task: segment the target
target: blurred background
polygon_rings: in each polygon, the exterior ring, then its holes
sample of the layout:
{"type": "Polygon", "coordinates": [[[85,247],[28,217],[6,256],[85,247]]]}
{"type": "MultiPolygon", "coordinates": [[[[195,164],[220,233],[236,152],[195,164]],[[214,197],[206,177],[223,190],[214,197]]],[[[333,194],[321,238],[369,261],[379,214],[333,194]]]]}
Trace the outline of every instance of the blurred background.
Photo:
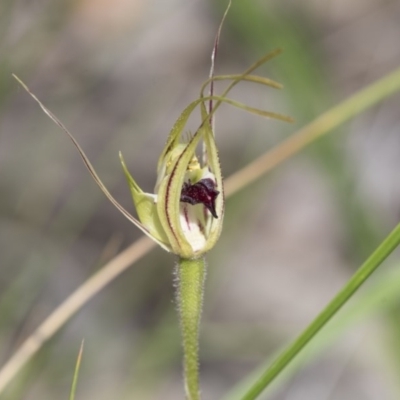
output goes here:
{"type": "MultiPolygon", "coordinates": [[[[75,135],[111,192],[129,211],[134,209],[119,161],[118,151],[122,149],[130,171],[145,191],[152,191],[156,176],[156,163],[171,126],[185,106],[198,96],[200,85],[208,76],[213,40],[227,1],[183,0],[34,0],[1,0],[0,9],[0,358],[2,366],[20,344],[69,294],[110,259],[141,235],[107,200],[90,177],[72,144],[11,77],[15,72],[75,135]]],[[[322,139],[228,201],[223,236],[208,258],[209,266],[201,336],[202,387],[204,399],[219,399],[295,337],[319,312],[399,220],[400,210],[400,95],[388,99],[322,139]]],[[[244,83],[232,92],[234,98],[252,106],[290,115],[297,121],[291,124],[263,119],[224,105],[217,114],[216,133],[225,178],[277,144],[330,107],[399,66],[400,8],[399,0],[262,0],[234,0],[223,30],[216,73],[239,73],[272,48],[282,47],[285,53],[259,69],[259,74],[278,80],[286,87],[281,91],[244,83]]],[[[174,258],[156,248],[89,302],[36,356],[0,398],[6,400],[67,399],[69,394],[75,362],[82,337],[86,342],[76,399],[183,399],[180,343],[173,288],[174,258]]],[[[290,370],[261,398],[279,400],[400,399],[400,292],[398,259],[392,256],[354,300],[346,316],[324,330],[318,345],[302,355],[303,362],[290,370]]]]}

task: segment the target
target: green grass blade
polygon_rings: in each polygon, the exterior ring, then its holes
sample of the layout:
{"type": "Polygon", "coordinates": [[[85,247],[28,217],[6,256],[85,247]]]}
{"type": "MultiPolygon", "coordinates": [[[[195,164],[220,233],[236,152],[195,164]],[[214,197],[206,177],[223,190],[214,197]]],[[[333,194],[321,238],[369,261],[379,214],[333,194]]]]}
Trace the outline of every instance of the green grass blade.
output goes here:
{"type": "Polygon", "coordinates": [[[71,388],[69,400],[74,400],[75,398],[76,391],[79,374],[82,359],[84,343],[84,340],[82,340],[77,359],[76,363],[75,368],[72,385],[71,388]]]}
{"type": "MultiPolygon", "coordinates": [[[[361,323],[365,320],[384,313],[393,308],[399,302],[400,296],[400,266],[398,263],[388,269],[370,284],[363,287],[362,292],[350,301],[346,303],[344,309],[326,324],[319,333],[308,345],[290,364],[268,388],[264,391],[263,395],[272,396],[302,368],[314,360],[341,338],[344,333],[356,325],[361,323]]],[[[225,395],[222,400],[234,400],[240,398],[246,393],[249,388],[269,366],[272,359],[276,358],[280,352],[278,351],[273,356],[240,382],[225,395]]]]}
{"type": "Polygon", "coordinates": [[[400,223],[387,237],[375,251],[357,271],[344,287],[306,329],[299,335],[297,339],[284,350],[261,376],[251,387],[242,398],[242,400],[249,400],[256,399],[262,392],[280,373],[335,314],[348,300],[367,279],[382,263],[400,243],[400,223]]]}

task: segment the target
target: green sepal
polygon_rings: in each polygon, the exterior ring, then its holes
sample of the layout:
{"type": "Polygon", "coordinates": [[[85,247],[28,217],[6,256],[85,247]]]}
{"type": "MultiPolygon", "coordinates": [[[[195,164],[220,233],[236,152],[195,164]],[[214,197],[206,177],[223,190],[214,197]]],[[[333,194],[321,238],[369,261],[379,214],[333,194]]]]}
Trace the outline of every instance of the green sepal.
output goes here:
{"type": "Polygon", "coordinates": [[[139,219],[153,237],[158,241],[163,243],[165,248],[169,251],[171,251],[167,236],[165,233],[159,218],[157,210],[157,196],[152,194],[146,193],[142,191],[127,169],[122,153],[120,152],[120,156],[121,164],[130,188],[133,200],[139,219]]]}
{"type": "Polygon", "coordinates": [[[158,176],[165,176],[164,171],[160,171],[166,162],[169,154],[177,147],[180,142],[181,135],[191,114],[198,105],[198,104],[204,100],[198,98],[187,106],[176,121],[173,126],[170,132],[165,146],[160,157],[158,162],[157,169],[158,176]]]}
{"type": "Polygon", "coordinates": [[[224,214],[224,203],[225,205],[224,191],[222,175],[215,138],[210,122],[210,117],[206,110],[204,102],[201,105],[201,114],[203,122],[203,131],[204,129],[203,138],[206,151],[208,168],[214,176],[216,180],[216,189],[220,192],[216,199],[215,207],[218,218],[210,218],[209,226],[207,226],[207,242],[204,250],[205,252],[211,249],[217,241],[221,233],[224,214]]]}

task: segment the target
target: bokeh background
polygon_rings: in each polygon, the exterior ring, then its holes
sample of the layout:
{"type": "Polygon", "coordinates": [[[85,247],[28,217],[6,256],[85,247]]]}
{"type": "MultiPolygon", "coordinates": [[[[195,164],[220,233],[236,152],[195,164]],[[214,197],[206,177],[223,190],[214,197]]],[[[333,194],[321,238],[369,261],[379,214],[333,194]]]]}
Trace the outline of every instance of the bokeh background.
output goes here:
{"type": "MultiPolygon", "coordinates": [[[[21,342],[69,294],[111,258],[141,235],[107,200],[89,176],[71,143],[10,76],[14,71],[73,132],[115,197],[128,209],[133,209],[117,154],[122,149],[131,173],[146,191],[152,191],[155,180],[155,166],[170,127],[186,105],[197,97],[200,85],[208,76],[212,44],[226,1],[184,0],[34,0],[1,0],[0,7],[0,358],[3,365],[21,342]]],[[[398,222],[400,211],[400,95],[387,100],[322,139],[228,201],[223,236],[210,255],[201,340],[203,399],[218,399],[295,337],[336,293],[353,272],[398,222]]],[[[279,46],[285,53],[258,71],[285,84],[284,92],[243,83],[232,94],[246,104],[294,116],[295,124],[266,120],[223,105],[217,116],[217,138],[225,177],[283,140],[331,106],[400,65],[400,2],[396,0],[269,0],[234,0],[222,34],[216,73],[239,73],[263,54],[279,46]]],[[[76,399],[183,399],[180,341],[172,285],[174,258],[157,249],[143,258],[86,305],[36,356],[0,398],[5,400],[68,399],[75,362],[82,337],[86,342],[76,399]]],[[[393,256],[368,284],[369,290],[379,289],[381,293],[371,305],[369,291],[336,325],[324,330],[320,344],[306,353],[303,363],[292,369],[263,398],[278,400],[367,400],[400,398],[400,295],[386,296],[400,266],[393,256]]]]}

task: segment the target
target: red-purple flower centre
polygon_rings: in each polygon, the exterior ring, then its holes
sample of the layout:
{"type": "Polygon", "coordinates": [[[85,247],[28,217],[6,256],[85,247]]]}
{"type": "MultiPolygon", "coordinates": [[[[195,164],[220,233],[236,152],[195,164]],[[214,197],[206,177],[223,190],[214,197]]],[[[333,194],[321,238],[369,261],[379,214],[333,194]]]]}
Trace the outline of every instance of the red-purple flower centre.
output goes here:
{"type": "Polygon", "coordinates": [[[219,191],[215,189],[216,185],[214,181],[210,178],[202,179],[194,184],[191,184],[190,181],[183,184],[180,200],[181,202],[185,202],[191,204],[191,205],[202,204],[209,210],[214,218],[218,218],[215,207],[215,200],[219,193],[219,191]]]}

